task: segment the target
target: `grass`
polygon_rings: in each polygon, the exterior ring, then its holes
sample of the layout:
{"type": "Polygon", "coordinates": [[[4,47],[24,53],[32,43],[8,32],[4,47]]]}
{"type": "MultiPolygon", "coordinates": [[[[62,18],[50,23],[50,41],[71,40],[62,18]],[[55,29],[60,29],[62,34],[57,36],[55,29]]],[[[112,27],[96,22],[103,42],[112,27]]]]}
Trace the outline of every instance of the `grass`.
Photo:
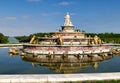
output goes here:
{"type": "Polygon", "coordinates": [[[101,81],[85,81],[79,82],[81,81],[75,82],[63,82],[66,83],[120,83],[120,80],[103,80],[101,81]]]}

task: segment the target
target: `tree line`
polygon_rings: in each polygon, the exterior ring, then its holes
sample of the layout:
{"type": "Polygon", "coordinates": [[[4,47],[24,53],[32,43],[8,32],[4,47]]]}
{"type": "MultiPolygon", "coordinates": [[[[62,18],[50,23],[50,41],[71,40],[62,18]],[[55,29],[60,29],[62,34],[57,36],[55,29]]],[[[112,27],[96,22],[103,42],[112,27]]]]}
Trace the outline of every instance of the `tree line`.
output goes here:
{"type": "MultiPolygon", "coordinates": [[[[120,33],[86,33],[86,37],[87,36],[91,35],[89,36],[94,37],[96,35],[102,39],[100,40],[102,40],[107,43],[119,43],[120,45],[120,33]]],[[[28,36],[21,36],[15,37],[21,42],[29,42],[33,35],[37,36],[38,37],[44,37],[46,35],[50,36],[50,33],[34,33],[36,34],[32,34],[28,36]]]]}
{"type": "Polygon", "coordinates": [[[0,42],[1,44],[8,43],[8,36],[3,35],[5,34],[0,33],[0,42]]]}
{"type": "MultiPolygon", "coordinates": [[[[102,40],[107,43],[116,43],[120,44],[120,33],[86,33],[86,37],[87,36],[91,35],[89,36],[94,37],[96,35],[102,39],[100,40],[102,40]]],[[[19,40],[20,43],[28,43],[31,39],[33,36],[34,35],[38,37],[44,37],[45,35],[50,36],[50,33],[33,33],[35,34],[31,34],[28,36],[15,36],[15,38],[19,40]]],[[[8,36],[6,36],[1,33],[0,34],[0,43],[8,43],[8,36]]]]}
{"type": "Polygon", "coordinates": [[[102,40],[107,43],[116,43],[120,44],[120,33],[88,33],[86,34],[87,36],[90,35],[93,37],[96,35],[102,39],[100,40],[102,40]]]}
{"type": "Polygon", "coordinates": [[[28,35],[30,36],[16,36],[15,38],[19,40],[19,42],[23,43],[27,43],[30,42],[30,41],[33,36],[34,35],[37,37],[44,37],[46,35],[50,36],[49,35],[51,34],[47,33],[36,33],[32,34],[28,35]]]}

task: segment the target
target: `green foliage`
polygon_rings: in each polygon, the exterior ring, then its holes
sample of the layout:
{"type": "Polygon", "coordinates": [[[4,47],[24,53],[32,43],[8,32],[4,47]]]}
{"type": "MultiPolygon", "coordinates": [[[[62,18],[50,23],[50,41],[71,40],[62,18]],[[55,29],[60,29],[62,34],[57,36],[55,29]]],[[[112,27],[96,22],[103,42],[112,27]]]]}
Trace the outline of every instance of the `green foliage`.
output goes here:
{"type": "Polygon", "coordinates": [[[82,81],[70,82],[63,82],[66,83],[120,83],[120,80],[102,80],[100,81],[82,81]]]}
{"type": "Polygon", "coordinates": [[[29,42],[33,36],[34,35],[37,37],[45,37],[43,36],[48,35],[49,37],[49,33],[33,33],[35,34],[31,34],[28,36],[16,36],[15,38],[19,40],[19,42],[25,42],[23,43],[28,42],[29,42]]]}
{"type": "Polygon", "coordinates": [[[38,37],[45,37],[43,36],[48,35],[49,37],[50,33],[34,33],[36,34],[32,34],[32,37],[34,35],[38,37]]]}
{"type": "MultiPolygon", "coordinates": [[[[107,43],[120,43],[120,34],[116,33],[97,33],[99,34],[95,33],[86,33],[87,36],[91,35],[89,36],[94,37],[96,35],[102,39],[100,40],[102,40],[107,43]]],[[[18,42],[29,42],[30,40],[33,36],[34,35],[38,37],[44,37],[45,35],[50,36],[50,33],[33,33],[35,34],[31,34],[28,36],[19,36],[15,37],[20,41],[18,42]]]]}
{"type": "Polygon", "coordinates": [[[107,43],[120,43],[120,34],[116,33],[98,33],[100,34],[92,33],[88,33],[86,34],[87,36],[90,35],[93,37],[96,35],[102,39],[100,40],[102,40],[107,43]]]}
{"type": "Polygon", "coordinates": [[[0,33],[0,43],[8,43],[8,37],[3,35],[4,34],[0,33]]]}
{"type": "Polygon", "coordinates": [[[5,44],[9,42],[8,39],[9,38],[5,36],[2,40],[1,43],[5,43],[5,44]]]}
{"type": "Polygon", "coordinates": [[[20,41],[18,42],[24,43],[22,42],[26,43],[24,42],[29,42],[30,41],[30,37],[28,36],[16,36],[18,37],[14,37],[20,41]]]}

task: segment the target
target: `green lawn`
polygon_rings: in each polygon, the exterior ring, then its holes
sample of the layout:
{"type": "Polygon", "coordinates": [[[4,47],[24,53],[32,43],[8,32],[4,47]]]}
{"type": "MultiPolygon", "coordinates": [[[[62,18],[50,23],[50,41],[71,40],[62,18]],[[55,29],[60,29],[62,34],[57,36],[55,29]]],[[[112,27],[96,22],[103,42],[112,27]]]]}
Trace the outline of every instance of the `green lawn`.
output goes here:
{"type": "Polygon", "coordinates": [[[66,83],[120,83],[120,80],[106,80],[104,81],[88,81],[76,82],[63,82],[66,83]]]}

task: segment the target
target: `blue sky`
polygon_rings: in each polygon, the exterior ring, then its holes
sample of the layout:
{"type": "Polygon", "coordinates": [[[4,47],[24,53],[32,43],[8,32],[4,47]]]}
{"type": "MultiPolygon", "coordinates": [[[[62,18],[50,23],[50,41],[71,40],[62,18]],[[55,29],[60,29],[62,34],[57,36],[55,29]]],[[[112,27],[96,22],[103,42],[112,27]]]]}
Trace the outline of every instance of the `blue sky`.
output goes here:
{"type": "Polygon", "coordinates": [[[66,14],[66,12],[69,12],[71,16],[72,21],[75,26],[76,29],[84,30],[89,33],[99,33],[110,32],[119,33],[120,31],[120,0],[0,0],[0,32],[4,34],[4,35],[13,36],[29,35],[30,34],[40,32],[51,32],[56,30],[57,29],[61,29],[61,25],[63,25],[64,21],[64,17],[66,14]]]}

